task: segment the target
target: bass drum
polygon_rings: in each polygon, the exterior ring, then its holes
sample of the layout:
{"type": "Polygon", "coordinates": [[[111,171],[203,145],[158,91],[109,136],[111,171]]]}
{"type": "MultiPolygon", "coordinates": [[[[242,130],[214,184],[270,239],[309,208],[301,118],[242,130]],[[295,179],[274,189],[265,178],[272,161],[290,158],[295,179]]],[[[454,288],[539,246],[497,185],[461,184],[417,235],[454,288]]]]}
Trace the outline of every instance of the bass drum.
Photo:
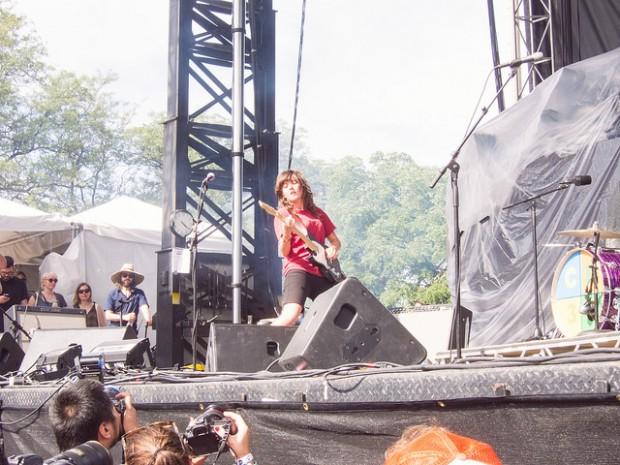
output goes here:
{"type": "MultiPolygon", "coordinates": [[[[557,326],[565,337],[574,337],[586,331],[595,329],[594,320],[591,315],[579,313],[586,300],[586,289],[589,285],[591,277],[591,267],[594,254],[590,249],[577,248],[570,251],[562,258],[554,274],[551,297],[552,313],[557,326]]],[[[599,329],[606,330],[616,330],[618,325],[618,307],[620,307],[620,299],[616,293],[620,293],[620,252],[616,250],[602,249],[598,252],[599,265],[598,269],[599,329]]]]}

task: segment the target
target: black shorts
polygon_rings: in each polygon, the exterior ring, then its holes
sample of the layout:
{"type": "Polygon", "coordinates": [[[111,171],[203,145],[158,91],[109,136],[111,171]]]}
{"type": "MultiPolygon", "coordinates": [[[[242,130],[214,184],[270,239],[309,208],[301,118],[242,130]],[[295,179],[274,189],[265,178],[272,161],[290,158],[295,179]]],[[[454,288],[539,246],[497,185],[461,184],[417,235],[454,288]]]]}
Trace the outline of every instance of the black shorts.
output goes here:
{"type": "Polygon", "coordinates": [[[291,270],[286,275],[284,281],[284,286],[283,305],[290,303],[296,303],[303,306],[307,297],[314,300],[317,296],[333,286],[333,284],[323,277],[313,275],[301,270],[291,270]]]}

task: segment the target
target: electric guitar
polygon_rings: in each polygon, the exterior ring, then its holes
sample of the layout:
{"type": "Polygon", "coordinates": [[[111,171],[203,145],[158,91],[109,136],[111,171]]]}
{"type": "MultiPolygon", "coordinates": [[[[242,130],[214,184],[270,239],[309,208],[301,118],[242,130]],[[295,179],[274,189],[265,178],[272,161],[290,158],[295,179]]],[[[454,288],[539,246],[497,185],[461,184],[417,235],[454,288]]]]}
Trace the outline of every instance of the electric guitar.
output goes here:
{"type": "MultiPolygon", "coordinates": [[[[324,277],[329,281],[333,283],[339,282],[347,278],[342,271],[338,259],[328,259],[326,255],[325,246],[311,239],[295,225],[292,230],[301,238],[310,254],[310,261],[318,267],[324,277]]],[[[285,218],[279,211],[267,204],[259,200],[259,206],[269,214],[284,222],[285,218]]]]}

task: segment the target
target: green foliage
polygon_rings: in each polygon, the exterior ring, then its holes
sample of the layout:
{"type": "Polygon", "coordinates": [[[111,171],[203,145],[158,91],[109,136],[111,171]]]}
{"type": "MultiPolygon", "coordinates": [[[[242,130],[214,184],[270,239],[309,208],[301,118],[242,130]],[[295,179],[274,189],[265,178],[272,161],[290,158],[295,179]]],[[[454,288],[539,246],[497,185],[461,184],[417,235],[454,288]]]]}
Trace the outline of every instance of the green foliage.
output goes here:
{"type": "Polygon", "coordinates": [[[42,209],[74,213],[98,204],[119,192],[127,181],[124,177],[125,145],[122,135],[129,115],[105,92],[105,88],[114,78],[110,76],[84,77],[67,72],[60,72],[48,77],[41,87],[40,93],[32,98],[32,129],[30,133],[32,148],[29,153],[12,157],[14,177],[7,177],[4,188],[21,194],[21,199],[42,209]]]}
{"type": "Polygon", "coordinates": [[[360,278],[386,305],[395,305],[407,295],[401,290],[415,288],[428,282],[435,274],[445,255],[445,217],[443,213],[443,187],[432,190],[427,188],[436,170],[418,166],[409,155],[398,153],[388,154],[378,153],[373,155],[368,163],[359,158],[349,157],[331,165],[325,174],[329,188],[326,205],[328,211],[337,224],[339,236],[343,242],[342,262],[347,272],[360,278]]]}
{"type": "Polygon", "coordinates": [[[126,107],[113,99],[107,90],[115,79],[113,75],[79,76],[65,71],[51,72],[43,63],[44,52],[37,38],[25,28],[24,19],[10,12],[10,2],[0,0],[0,192],[3,196],[21,201],[44,210],[74,213],[96,205],[122,193],[153,201],[161,198],[161,162],[163,151],[163,131],[160,125],[153,122],[138,128],[127,129],[130,113],[126,107]]]}
{"type": "Polygon", "coordinates": [[[24,20],[10,11],[10,1],[0,0],[0,151],[3,155],[0,159],[0,185],[2,181],[2,173],[11,167],[6,165],[5,161],[10,158],[28,152],[31,146],[28,133],[31,128],[31,115],[29,98],[33,89],[42,77],[44,66],[42,60],[44,54],[40,43],[26,28],[24,20]]]}
{"type": "Polygon", "coordinates": [[[151,121],[138,127],[127,128],[126,135],[127,148],[125,164],[133,182],[124,185],[125,193],[155,204],[160,204],[162,200],[162,180],[163,168],[162,164],[164,148],[164,128],[162,122],[166,118],[162,115],[152,115],[151,121]]]}

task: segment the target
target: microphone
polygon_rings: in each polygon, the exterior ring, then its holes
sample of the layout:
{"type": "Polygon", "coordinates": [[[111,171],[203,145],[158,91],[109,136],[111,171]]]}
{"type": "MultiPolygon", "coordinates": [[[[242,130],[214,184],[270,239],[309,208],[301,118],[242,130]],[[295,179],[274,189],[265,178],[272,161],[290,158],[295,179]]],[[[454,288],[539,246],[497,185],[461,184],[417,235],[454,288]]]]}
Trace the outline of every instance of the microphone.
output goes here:
{"type": "Polygon", "coordinates": [[[207,187],[209,183],[215,179],[215,175],[213,172],[209,172],[203,180],[201,184],[203,187],[207,187]]]}
{"type": "Polygon", "coordinates": [[[562,186],[570,186],[568,185],[574,184],[575,186],[590,185],[592,181],[592,179],[590,175],[578,175],[570,179],[563,181],[562,180],[559,184],[562,186]]]}
{"type": "Polygon", "coordinates": [[[506,67],[515,68],[522,64],[536,62],[544,58],[543,52],[536,52],[532,54],[519,59],[516,59],[509,62],[497,65],[495,68],[502,68],[506,67]]]}

